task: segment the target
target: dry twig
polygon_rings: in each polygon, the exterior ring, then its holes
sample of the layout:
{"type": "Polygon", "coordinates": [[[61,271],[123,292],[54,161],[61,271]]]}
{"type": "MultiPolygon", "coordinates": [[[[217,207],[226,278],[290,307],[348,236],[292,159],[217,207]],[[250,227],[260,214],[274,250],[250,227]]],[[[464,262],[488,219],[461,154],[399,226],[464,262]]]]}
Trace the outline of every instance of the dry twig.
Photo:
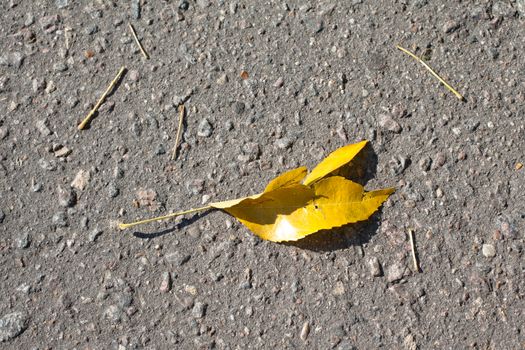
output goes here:
{"type": "Polygon", "coordinates": [[[420,272],[420,269],[416,253],[414,238],[413,236],[414,234],[412,229],[408,229],[409,236],[412,254],[413,261],[414,267],[417,272],[420,272]]]}
{"type": "Polygon", "coordinates": [[[90,121],[91,119],[98,109],[102,104],[109,93],[111,92],[126,70],[126,67],[121,67],[116,76],[112,81],[106,90],[93,108],[84,119],[78,126],[78,130],[83,130],[90,121]]]}
{"type": "Polygon", "coordinates": [[[461,101],[465,101],[465,98],[442,78],[424,61],[420,58],[408,50],[396,44],[396,48],[400,50],[413,58],[419,62],[437,79],[461,101]]]}
{"type": "Polygon", "coordinates": [[[128,23],[130,30],[135,41],[145,59],[149,59],[149,56],[144,49],[136,34],[136,32],[134,28],[131,23],[128,23]]]}
{"type": "Polygon", "coordinates": [[[172,153],[172,160],[175,160],[177,155],[177,150],[179,143],[183,124],[183,120],[185,112],[185,106],[182,104],[178,106],[179,112],[179,119],[178,128],[175,141],[174,147],[172,153]]]}

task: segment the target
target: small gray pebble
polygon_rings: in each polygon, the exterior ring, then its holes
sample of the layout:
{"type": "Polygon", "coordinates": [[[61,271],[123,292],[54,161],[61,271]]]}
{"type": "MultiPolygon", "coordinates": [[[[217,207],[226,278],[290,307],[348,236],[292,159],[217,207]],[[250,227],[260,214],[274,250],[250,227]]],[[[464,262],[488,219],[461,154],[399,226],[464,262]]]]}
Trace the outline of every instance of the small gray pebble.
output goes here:
{"type": "Polygon", "coordinates": [[[89,235],[89,241],[94,242],[96,241],[99,236],[104,232],[98,228],[94,228],[89,235]]]}
{"type": "Polygon", "coordinates": [[[48,128],[46,119],[41,120],[37,121],[35,125],[37,129],[41,134],[43,136],[48,136],[51,134],[51,130],[48,128]]]}
{"type": "Polygon", "coordinates": [[[2,140],[6,138],[9,134],[9,130],[5,127],[0,127],[0,140],[2,140]]]}
{"type": "Polygon", "coordinates": [[[1,208],[0,211],[0,223],[4,223],[3,222],[5,218],[5,214],[1,208]]]}
{"type": "Polygon", "coordinates": [[[162,273],[161,280],[160,288],[159,289],[161,293],[166,293],[170,291],[172,286],[171,275],[169,272],[166,271],[162,273]]]}
{"type": "Polygon", "coordinates": [[[432,162],[431,169],[434,170],[439,168],[443,166],[446,162],[446,157],[443,153],[439,152],[438,152],[432,160],[432,162]]]}
{"type": "Polygon", "coordinates": [[[183,265],[190,260],[191,256],[192,255],[187,254],[183,254],[179,252],[173,252],[175,253],[170,253],[165,256],[165,258],[166,262],[177,265],[177,266],[181,266],[183,265]]]}
{"type": "Polygon", "coordinates": [[[515,7],[517,10],[521,18],[525,18],[525,0],[516,0],[515,7]]]}
{"type": "Polygon", "coordinates": [[[240,115],[241,114],[245,111],[245,104],[242,102],[241,102],[238,101],[233,104],[233,110],[236,114],[240,115]]]}
{"type": "Polygon", "coordinates": [[[133,82],[138,82],[140,78],[140,75],[138,71],[136,70],[130,70],[129,72],[129,76],[130,80],[135,81],[133,82]]]}
{"type": "Polygon", "coordinates": [[[114,295],[114,299],[117,305],[121,308],[130,307],[133,301],[133,297],[131,293],[127,292],[122,292],[124,293],[117,293],[114,295]]]}
{"type": "Polygon", "coordinates": [[[430,158],[431,157],[425,157],[421,159],[418,164],[419,164],[419,166],[422,171],[426,171],[430,170],[431,165],[432,161],[430,158]]]}
{"type": "Polygon", "coordinates": [[[289,139],[291,138],[284,137],[275,141],[275,146],[280,149],[285,149],[290,148],[293,144],[293,140],[289,139]]]}
{"type": "Polygon", "coordinates": [[[156,148],[155,151],[155,155],[162,155],[166,153],[166,150],[163,144],[159,144],[156,148]]]}
{"type": "Polygon", "coordinates": [[[209,121],[205,118],[203,119],[202,119],[198,126],[198,128],[197,135],[201,137],[210,137],[212,133],[213,129],[213,128],[209,121]]]}
{"type": "Polygon", "coordinates": [[[87,35],[92,35],[98,32],[98,26],[95,24],[89,24],[91,25],[87,25],[84,29],[84,33],[87,35]]]}
{"type": "Polygon", "coordinates": [[[141,11],[140,4],[140,0],[132,0],[131,5],[131,12],[132,18],[136,20],[140,19],[141,11]]]}
{"type": "Polygon", "coordinates": [[[58,9],[62,9],[67,7],[68,5],[69,0],[55,0],[55,4],[58,9]]]}
{"type": "Polygon", "coordinates": [[[388,282],[392,282],[400,280],[404,275],[405,270],[405,266],[398,262],[390,266],[387,271],[387,280],[388,282]]]}
{"type": "Polygon", "coordinates": [[[21,249],[25,249],[29,247],[30,243],[30,238],[28,233],[26,232],[22,232],[16,239],[16,244],[17,248],[21,249]]]}
{"type": "Polygon", "coordinates": [[[53,160],[49,161],[45,160],[44,158],[40,158],[38,161],[38,165],[43,169],[49,171],[55,171],[57,168],[56,164],[53,160]]]}
{"type": "Polygon", "coordinates": [[[66,64],[62,62],[58,62],[54,64],[53,65],[53,70],[56,72],[63,72],[67,70],[68,68],[66,64]]]}
{"type": "Polygon", "coordinates": [[[17,69],[19,69],[22,65],[24,61],[25,57],[24,54],[23,54],[19,52],[14,52],[10,55],[9,60],[9,65],[17,69]]]}
{"type": "Polygon", "coordinates": [[[122,309],[117,305],[110,305],[104,312],[104,317],[108,320],[113,323],[119,323],[122,319],[122,314],[123,316],[122,309]]]}
{"type": "Polygon", "coordinates": [[[453,20],[449,20],[448,22],[447,20],[443,26],[442,31],[446,34],[450,34],[454,32],[460,27],[460,23],[453,20]]]}
{"type": "Polygon", "coordinates": [[[194,318],[202,318],[204,317],[206,313],[207,305],[206,303],[199,302],[195,302],[194,306],[191,313],[194,318]]]}
{"type": "Polygon", "coordinates": [[[197,5],[202,8],[206,8],[207,7],[210,5],[209,0],[197,0],[197,5]]]}
{"type": "Polygon", "coordinates": [[[400,133],[402,129],[399,123],[391,118],[390,116],[384,114],[379,116],[379,124],[382,128],[395,133],[400,133]]]}
{"type": "Polygon", "coordinates": [[[378,277],[382,275],[382,271],[381,266],[377,257],[372,257],[368,262],[370,274],[375,277],[378,277]]]}
{"type": "Polygon", "coordinates": [[[107,188],[107,191],[110,198],[114,198],[118,196],[120,193],[120,191],[118,187],[114,183],[110,183],[107,188]]]}
{"type": "Polygon", "coordinates": [[[180,10],[184,11],[188,10],[189,6],[189,4],[187,0],[182,0],[178,2],[180,3],[179,4],[178,6],[180,10]]]}
{"type": "Polygon", "coordinates": [[[485,257],[489,258],[493,258],[496,254],[496,250],[493,244],[483,244],[482,249],[482,253],[485,257]]]}
{"type": "Polygon", "coordinates": [[[27,315],[23,313],[19,312],[12,312],[14,313],[7,314],[0,318],[0,342],[4,342],[12,339],[16,337],[22,333],[27,329],[29,323],[29,319],[27,315]]]}
{"type": "Polygon", "coordinates": [[[67,221],[67,217],[65,212],[58,212],[53,215],[52,220],[53,224],[54,224],[60,227],[65,227],[68,225],[67,221]]]}
{"type": "Polygon", "coordinates": [[[75,205],[77,200],[76,194],[72,189],[68,188],[66,188],[58,187],[58,202],[60,206],[65,207],[71,207],[75,205]]]}

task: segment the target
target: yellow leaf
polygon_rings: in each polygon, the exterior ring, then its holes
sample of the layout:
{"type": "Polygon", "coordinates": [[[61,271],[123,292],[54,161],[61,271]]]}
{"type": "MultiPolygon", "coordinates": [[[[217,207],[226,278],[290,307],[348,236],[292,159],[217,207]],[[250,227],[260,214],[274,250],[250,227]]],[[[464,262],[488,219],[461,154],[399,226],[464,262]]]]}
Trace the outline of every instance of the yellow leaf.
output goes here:
{"type": "Polygon", "coordinates": [[[366,146],[367,140],[343,147],[333,152],[317,165],[308,176],[306,167],[300,167],[284,173],[271,181],[262,193],[246,197],[225,201],[212,203],[205,207],[188,210],[118,226],[122,229],[145,223],[162,220],[213,208],[223,210],[235,217],[253,232],[263,239],[277,242],[298,240],[313,233],[368,219],[395,190],[391,188],[369,192],[365,192],[363,186],[346,178],[361,167],[354,157],[366,146]]]}
{"type": "Polygon", "coordinates": [[[298,167],[300,168],[293,169],[282,174],[270,181],[263,192],[255,195],[240,198],[236,199],[212,203],[211,202],[210,206],[217,209],[224,209],[232,207],[237,205],[248,199],[257,199],[265,193],[270,192],[283,187],[287,187],[299,184],[305,176],[307,172],[307,167],[298,167]]]}
{"type": "Polygon", "coordinates": [[[368,219],[380,206],[395,189],[387,189],[369,192],[365,192],[362,186],[358,184],[339,176],[333,176],[320,180],[311,186],[295,185],[264,193],[253,199],[248,199],[238,204],[228,208],[222,208],[241,222],[262,239],[278,242],[285,241],[294,241],[321,230],[325,230],[368,219]]]}
{"type": "Polygon", "coordinates": [[[340,148],[336,150],[330,154],[317,165],[308,176],[304,179],[303,184],[308,185],[323,178],[336,170],[349,163],[364,147],[369,141],[365,140],[358,143],[348,145],[340,148]]]}

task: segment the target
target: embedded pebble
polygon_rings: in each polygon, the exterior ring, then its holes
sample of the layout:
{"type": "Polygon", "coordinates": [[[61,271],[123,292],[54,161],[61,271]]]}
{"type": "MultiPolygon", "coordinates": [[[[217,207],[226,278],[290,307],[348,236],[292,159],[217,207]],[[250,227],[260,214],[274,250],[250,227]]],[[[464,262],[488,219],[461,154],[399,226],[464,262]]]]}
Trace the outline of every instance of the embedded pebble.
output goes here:
{"type": "Polygon", "coordinates": [[[404,275],[405,270],[405,266],[398,262],[390,266],[387,270],[386,276],[388,282],[394,282],[400,280],[404,275]]]}
{"type": "Polygon", "coordinates": [[[69,0],[55,0],[55,5],[58,9],[62,9],[67,7],[69,2],[69,0]]]}
{"type": "Polygon", "coordinates": [[[0,211],[0,223],[4,223],[3,222],[6,216],[3,210],[1,208],[0,211]]]}
{"type": "Polygon", "coordinates": [[[485,257],[489,258],[493,258],[496,254],[496,250],[493,244],[483,244],[482,249],[482,253],[485,257]]]}
{"type": "Polygon", "coordinates": [[[140,0],[132,0],[131,3],[131,15],[134,20],[136,20],[140,19],[141,11],[140,4],[140,0]]]}
{"type": "Polygon", "coordinates": [[[275,142],[275,146],[280,149],[285,149],[290,148],[293,144],[293,140],[289,138],[285,137],[286,138],[281,138],[276,140],[275,142]]]}
{"type": "Polygon", "coordinates": [[[44,136],[48,136],[51,134],[51,130],[47,127],[47,120],[43,119],[45,120],[40,120],[36,122],[36,127],[39,132],[44,136]]]}
{"type": "Polygon", "coordinates": [[[202,119],[198,126],[197,135],[201,137],[210,137],[212,133],[213,129],[213,128],[208,119],[204,118],[205,119],[202,119]]]}
{"type": "Polygon", "coordinates": [[[393,119],[388,115],[384,114],[383,114],[379,116],[379,124],[382,128],[392,132],[395,133],[400,133],[402,129],[399,123],[393,119]]]}
{"type": "Polygon", "coordinates": [[[2,140],[6,138],[9,134],[9,132],[7,128],[5,127],[0,127],[0,140],[2,140]]]}
{"type": "Polygon", "coordinates": [[[58,194],[58,202],[60,206],[65,207],[71,207],[75,205],[77,200],[76,193],[71,189],[67,188],[65,189],[59,186],[57,190],[58,194]]]}
{"type": "Polygon", "coordinates": [[[27,328],[29,324],[29,319],[27,315],[21,312],[12,312],[14,313],[7,314],[0,318],[0,342],[4,342],[15,338],[24,332],[27,328]]]}
{"type": "Polygon", "coordinates": [[[115,183],[110,183],[107,188],[107,192],[109,197],[111,198],[115,198],[116,197],[120,194],[120,190],[119,189],[116,185],[115,183]]]}
{"type": "Polygon", "coordinates": [[[301,340],[306,341],[310,332],[310,323],[307,321],[306,320],[303,324],[300,334],[300,336],[301,340]]]}
{"type": "Polygon", "coordinates": [[[430,158],[431,157],[425,157],[421,159],[418,164],[420,168],[422,171],[426,171],[430,170],[432,161],[430,158]]]}
{"type": "Polygon", "coordinates": [[[432,160],[431,170],[435,170],[443,166],[446,162],[446,157],[442,152],[438,152],[434,157],[432,160]]]}
{"type": "Polygon", "coordinates": [[[117,323],[121,322],[123,314],[122,308],[117,305],[110,305],[104,312],[104,317],[109,321],[113,323],[117,323]]]}
{"type": "Polygon", "coordinates": [[[30,243],[30,238],[28,233],[26,232],[22,232],[16,239],[16,244],[17,248],[21,249],[25,249],[29,247],[30,243]]]}
{"type": "Polygon", "coordinates": [[[53,215],[52,220],[53,224],[54,224],[60,227],[65,227],[68,225],[67,221],[67,217],[65,212],[58,212],[53,215]]]}
{"type": "Polygon", "coordinates": [[[241,102],[238,101],[233,104],[233,110],[236,114],[240,115],[240,114],[244,113],[245,109],[245,104],[242,102],[241,102]]]}
{"type": "Polygon", "coordinates": [[[70,186],[76,189],[81,191],[85,189],[90,180],[91,176],[90,172],[89,171],[85,171],[81,169],[77,173],[77,174],[72,182],[70,186]]]}
{"type": "Polygon", "coordinates": [[[90,242],[95,242],[99,236],[104,232],[98,228],[94,228],[89,235],[88,238],[90,242]]]}
{"type": "Polygon", "coordinates": [[[202,318],[204,317],[206,313],[207,305],[206,303],[199,302],[195,302],[191,313],[194,318],[202,318]]]}
{"type": "Polygon", "coordinates": [[[161,284],[159,289],[161,293],[165,293],[170,291],[172,286],[171,275],[169,272],[163,272],[162,275],[161,280],[161,284]]]}
{"type": "Polygon", "coordinates": [[[368,263],[370,274],[375,277],[378,277],[382,275],[382,271],[380,263],[377,257],[373,257],[369,259],[368,263]]]}

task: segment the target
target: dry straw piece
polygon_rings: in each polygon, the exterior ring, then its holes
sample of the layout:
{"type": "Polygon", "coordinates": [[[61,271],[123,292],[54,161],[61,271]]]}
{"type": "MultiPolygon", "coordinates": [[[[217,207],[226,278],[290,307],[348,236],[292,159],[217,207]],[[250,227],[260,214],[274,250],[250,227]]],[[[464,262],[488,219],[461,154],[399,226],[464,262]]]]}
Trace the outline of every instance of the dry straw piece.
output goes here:
{"type": "Polygon", "coordinates": [[[408,230],[410,242],[412,254],[413,261],[414,267],[417,272],[419,272],[421,271],[419,265],[417,257],[416,252],[414,237],[414,233],[412,229],[410,229],[408,230]]]}
{"type": "Polygon", "coordinates": [[[183,105],[179,105],[178,110],[179,108],[179,119],[178,128],[176,136],[176,138],[172,153],[172,160],[175,160],[177,155],[177,151],[180,139],[181,132],[182,130],[183,120],[185,112],[185,106],[183,105]]]}
{"type": "Polygon", "coordinates": [[[465,101],[465,98],[442,78],[425,62],[420,58],[408,50],[396,44],[396,48],[400,50],[413,58],[419,62],[437,79],[461,101],[465,101]]]}
{"type": "Polygon", "coordinates": [[[136,34],[136,32],[134,28],[131,23],[128,23],[128,25],[136,43],[145,59],[149,59],[149,56],[144,49],[136,34]]]}
{"type": "Polygon", "coordinates": [[[98,109],[102,104],[109,93],[110,93],[126,71],[126,67],[122,66],[124,67],[121,67],[116,76],[112,81],[106,90],[93,108],[84,119],[78,126],[78,130],[83,130],[90,121],[98,109]]]}

